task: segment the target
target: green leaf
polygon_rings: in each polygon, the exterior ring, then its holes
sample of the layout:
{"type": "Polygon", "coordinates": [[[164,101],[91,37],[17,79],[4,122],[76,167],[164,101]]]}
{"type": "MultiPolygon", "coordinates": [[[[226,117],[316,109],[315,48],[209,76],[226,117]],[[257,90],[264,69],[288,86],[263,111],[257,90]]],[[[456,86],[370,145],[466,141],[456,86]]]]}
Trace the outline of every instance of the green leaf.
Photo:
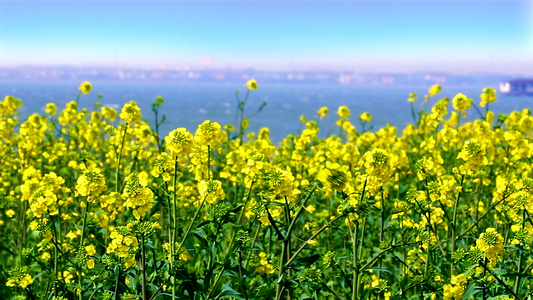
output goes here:
{"type": "Polygon", "coordinates": [[[213,222],[212,220],[207,220],[205,221],[204,221],[198,224],[197,227],[198,229],[213,222]]]}
{"type": "Polygon", "coordinates": [[[202,245],[202,247],[207,248],[208,246],[208,242],[207,237],[205,233],[202,229],[195,229],[197,230],[193,231],[193,234],[198,238],[202,245]]]}
{"type": "Polygon", "coordinates": [[[463,295],[463,299],[468,299],[481,291],[482,291],[482,287],[478,286],[475,282],[470,284],[463,295]]]}
{"type": "Polygon", "coordinates": [[[494,274],[500,276],[500,275],[504,275],[507,274],[507,270],[499,268],[494,268],[493,271],[494,274]]]}
{"type": "Polygon", "coordinates": [[[300,264],[304,265],[309,266],[316,262],[320,257],[320,255],[318,254],[314,254],[312,255],[295,259],[294,263],[292,264],[300,264]]]}
{"type": "Polygon", "coordinates": [[[236,207],[228,211],[234,213],[235,213],[239,211],[244,205],[240,205],[236,207]]]}
{"type": "Polygon", "coordinates": [[[367,268],[367,270],[381,271],[384,272],[391,274],[392,274],[394,273],[390,271],[390,270],[382,268],[376,267],[370,267],[372,268],[367,268]]]}
{"type": "Polygon", "coordinates": [[[157,298],[161,295],[168,296],[172,298],[179,299],[181,298],[177,296],[176,296],[166,293],[160,293],[155,297],[157,298]]]}
{"type": "Polygon", "coordinates": [[[243,299],[240,293],[239,293],[229,286],[229,282],[222,286],[222,291],[217,295],[215,299],[218,299],[223,296],[229,296],[236,299],[240,300],[244,300],[244,297],[243,299]]]}

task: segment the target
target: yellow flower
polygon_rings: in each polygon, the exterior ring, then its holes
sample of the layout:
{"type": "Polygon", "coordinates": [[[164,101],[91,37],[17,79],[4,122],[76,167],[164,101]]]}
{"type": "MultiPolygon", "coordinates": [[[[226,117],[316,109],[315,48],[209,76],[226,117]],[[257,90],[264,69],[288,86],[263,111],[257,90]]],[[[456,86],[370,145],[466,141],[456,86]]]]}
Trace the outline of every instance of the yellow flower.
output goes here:
{"type": "Polygon", "coordinates": [[[319,243],[315,240],[308,240],[307,243],[308,244],[311,246],[315,246],[315,248],[318,244],[319,243]]]}
{"type": "Polygon", "coordinates": [[[48,103],[47,102],[45,111],[48,115],[49,114],[52,116],[56,114],[57,110],[57,105],[56,107],[55,103],[48,103]]]}
{"type": "Polygon", "coordinates": [[[317,111],[318,119],[322,120],[329,112],[329,111],[328,107],[322,107],[317,111]]]}
{"type": "Polygon", "coordinates": [[[485,232],[480,235],[476,242],[476,247],[484,252],[485,256],[490,259],[496,257],[503,251],[504,247],[503,242],[504,240],[502,236],[497,232],[495,228],[487,228],[485,232]]]}
{"type": "Polygon", "coordinates": [[[496,101],[496,93],[494,89],[492,88],[485,88],[484,87],[483,92],[480,96],[481,100],[480,106],[484,108],[487,103],[491,103],[496,101]]]}
{"type": "Polygon", "coordinates": [[[413,102],[417,99],[417,95],[414,93],[410,93],[409,95],[408,102],[413,102]]]}
{"type": "Polygon", "coordinates": [[[434,84],[433,87],[432,85],[428,91],[430,97],[432,97],[441,92],[441,86],[438,84],[434,84]]]}
{"type": "Polygon", "coordinates": [[[152,167],[150,174],[155,177],[159,177],[159,175],[162,175],[163,180],[167,182],[171,180],[172,175],[174,171],[175,162],[173,158],[169,155],[166,153],[160,153],[153,162],[152,167]]]}
{"type": "Polygon", "coordinates": [[[337,112],[340,118],[347,119],[350,115],[350,109],[346,106],[341,106],[338,108],[338,112],[337,112]]]}
{"type": "Polygon", "coordinates": [[[371,122],[372,118],[372,116],[367,112],[365,112],[363,113],[358,117],[364,122],[371,122]]]}
{"type": "Polygon", "coordinates": [[[245,119],[242,119],[241,123],[241,127],[243,130],[247,128],[249,125],[249,119],[247,118],[243,118],[245,119]]]}
{"type": "Polygon", "coordinates": [[[130,256],[132,257],[129,257],[127,261],[125,263],[125,265],[124,263],[126,269],[128,269],[133,266],[137,264],[136,263],[135,256],[130,256]]]}
{"type": "Polygon", "coordinates": [[[5,212],[8,217],[11,218],[15,215],[15,211],[11,209],[10,209],[5,212]]]}
{"type": "Polygon", "coordinates": [[[373,149],[365,153],[363,157],[364,161],[363,163],[367,174],[371,176],[376,178],[380,183],[384,183],[389,181],[393,171],[391,159],[390,155],[385,150],[381,149],[373,149]]]}
{"type": "Polygon", "coordinates": [[[85,252],[86,250],[87,255],[91,256],[96,254],[95,246],[93,245],[89,245],[85,247],[85,252]]]}
{"type": "Polygon", "coordinates": [[[82,82],[79,88],[80,91],[84,94],[89,94],[90,91],[92,87],[90,82],[86,81],[82,82]]]}
{"type": "Polygon", "coordinates": [[[227,139],[227,134],[222,129],[221,125],[217,122],[213,122],[206,120],[197,127],[194,138],[195,142],[199,145],[211,145],[212,147],[216,147],[227,139]]]}
{"type": "Polygon", "coordinates": [[[124,202],[124,206],[130,208],[134,208],[133,213],[135,218],[138,219],[145,216],[148,210],[152,209],[153,203],[153,194],[152,190],[148,186],[148,175],[145,171],[138,173],[134,173],[128,176],[126,179],[124,190],[122,196],[126,201],[124,202]]]}
{"type": "Polygon", "coordinates": [[[453,108],[460,112],[464,114],[466,112],[464,111],[468,109],[471,107],[471,103],[470,99],[467,98],[467,96],[461,93],[459,93],[452,99],[453,108]]]}
{"type": "Polygon", "coordinates": [[[190,153],[193,141],[193,137],[191,133],[187,129],[182,127],[171,131],[164,139],[165,143],[167,149],[173,157],[178,156],[185,156],[190,153]]]}
{"type": "Polygon", "coordinates": [[[124,104],[124,105],[119,116],[121,119],[128,123],[134,123],[141,119],[142,115],[140,109],[134,100],[124,104]]]}
{"type": "Polygon", "coordinates": [[[45,261],[48,261],[51,257],[51,256],[49,252],[45,252],[41,255],[41,259],[45,261]]]}
{"type": "Polygon", "coordinates": [[[459,170],[460,170],[463,175],[472,171],[476,171],[488,164],[488,160],[486,156],[486,150],[484,146],[476,139],[472,139],[464,143],[463,147],[457,157],[457,159],[461,159],[465,161],[465,164],[460,166],[459,170]]]}
{"type": "Polygon", "coordinates": [[[99,169],[94,169],[92,170],[87,170],[78,178],[77,182],[76,189],[79,195],[84,196],[90,196],[88,195],[96,196],[103,192],[107,190],[107,187],[104,176],[99,169]]]}
{"type": "Polygon", "coordinates": [[[257,83],[255,79],[251,79],[249,80],[248,80],[246,84],[249,90],[254,90],[258,88],[258,87],[257,83]]]}
{"type": "Polygon", "coordinates": [[[110,121],[115,121],[117,112],[116,110],[110,107],[105,107],[105,106],[101,108],[101,113],[103,117],[112,120],[110,121]]]}
{"type": "Polygon", "coordinates": [[[24,277],[20,279],[19,284],[20,287],[25,288],[30,285],[33,281],[32,277],[28,274],[24,274],[26,275],[24,277]]]}
{"type": "Polygon", "coordinates": [[[95,261],[94,259],[91,259],[87,260],[87,268],[89,269],[93,269],[95,266],[95,261]]]}
{"type": "Polygon", "coordinates": [[[212,204],[216,202],[216,200],[221,199],[221,200],[225,198],[225,194],[223,189],[222,188],[222,184],[220,181],[216,180],[210,180],[208,181],[202,181],[200,182],[198,187],[201,200],[204,200],[208,203],[212,204]]]}

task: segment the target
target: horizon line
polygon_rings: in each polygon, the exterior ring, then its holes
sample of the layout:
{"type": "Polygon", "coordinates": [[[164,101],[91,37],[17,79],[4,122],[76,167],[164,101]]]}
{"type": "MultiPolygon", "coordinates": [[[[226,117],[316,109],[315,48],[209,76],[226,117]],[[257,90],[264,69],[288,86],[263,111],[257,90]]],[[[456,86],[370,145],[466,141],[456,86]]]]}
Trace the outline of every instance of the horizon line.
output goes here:
{"type": "Polygon", "coordinates": [[[420,74],[420,73],[432,75],[474,75],[478,74],[491,75],[504,75],[533,76],[533,71],[529,72],[489,71],[477,70],[463,71],[427,70],[420,69],[418,70],[384,70],[378,67],[374,70],[368,70],[368,67],[357,70],[357,67],[346,67],[342,68],[333,66],[329,67],[298,66],[286,67],[270,68],[247,66],[248,67],[222,66],[183,65],[182,66],[161,64],[157,65],[120,66],[112,65],[85,65],[63,64],[18,64],[16,65],[0,65],[0,69],[9,69],[14,70],[28,68],[42,68],[47,69],[60,68],[106,70],[132,70],[155,71],[233,71],[274,72],[323,72],[344,73],[367,74],[420,74]]]}

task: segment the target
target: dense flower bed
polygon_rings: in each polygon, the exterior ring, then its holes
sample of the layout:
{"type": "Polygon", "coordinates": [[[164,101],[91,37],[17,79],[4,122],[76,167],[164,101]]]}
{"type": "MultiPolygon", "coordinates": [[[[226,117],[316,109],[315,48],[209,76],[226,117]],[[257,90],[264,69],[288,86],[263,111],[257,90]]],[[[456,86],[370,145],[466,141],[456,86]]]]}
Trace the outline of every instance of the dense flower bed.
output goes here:
{"type": "Polygon", "coordinates": [[[277,146],[270,141],[268,128],[246,133],[250,118],[245,117],[245,104],[258,83],[250,80],[244,99],[237,102],[236,126],[204,121],[193,133],[178,127],[165,137],[158,136],[163,98],[157,97],[152,106],[151,127],[135,102],[126,103],[120,111],[85,101],[92,87],[87,81],[81,84],[78,98],[59,111],[53,103],[47,104],[45,115],[33,114],[20,124],[17,117],[22,101],[8,95],[0,105],[0,148],[2,184],[0,190],[0,299],[37,299],[459,299],[470,296],[479,299],[522,299],[532,294],[533,182],[533,118],[529,110],[496,116],[489,109],[489,103],[496,101],[494,89],[483,90],[480,106],[461,93],[451,99],[437,99],[441,86],[432,86],[423,100],[409,94],[408,101],[412,103],[413,122],[400,132],[390,124],[374,132],[368,131],[373,116],[364,112],[352,123],[350,108],[341,105],[337,112],[338,135],[317,139],[321,119],[328,117],[328,108],[322,107],[312,121],[304,116],[305,130],[287,137],[277,146]],[[461,121],[467,113],[480,115],[474,122],[461,121]]]}

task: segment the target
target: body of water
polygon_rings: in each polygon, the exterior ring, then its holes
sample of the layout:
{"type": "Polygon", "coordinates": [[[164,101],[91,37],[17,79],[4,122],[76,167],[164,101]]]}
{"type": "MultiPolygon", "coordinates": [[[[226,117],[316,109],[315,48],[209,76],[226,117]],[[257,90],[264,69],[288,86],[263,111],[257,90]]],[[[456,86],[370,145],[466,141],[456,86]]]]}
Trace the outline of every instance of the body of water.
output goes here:
{"type": "MultiPolygon", "coordinates": [[[[410,105],[407,100],[409,93],[416,92],[419,98],[415,103],[417,110],[422,108],[423,97],[430,86],[361,86],[285,84],[281,85],[263,85],[259,81],[259,89],[251,91],[245,110],[245,116],[254,113],[264,101],[268,105],[258,114],[251,118],[249,130],[256,131],[262,127],[270,127],[272,141],[278,142],[288,134],[297,134],[304,126],[298,119],[303,114],[310,120],[315,118],[317,110],[323,106],[327,106],[331,112],[320,124],[321,128],[320,135],[325,136],[329,133],[338,131],[335,126],[337,108],[342,105],[348,106],[352,114],[351,119],[353,124],[361,128],[357,116],[366,111],[373,115],[372,126],[377,129],[389,123],[397,127],[399,132],[412,120],[410,105]]],[[[118,82],[92,82],[93,88],[90,94],[81,96],[80,107],[92,108],[100,93],[104,97],[98,101],[103,105],[115,107],[119,111],[123,104],[134,99],[142,109],[143,117],[153,124],[153,114],[150,106],[156,96],[162,96],[165,100],[161,110],[167,117],[167,121],[162,128],[162,135],[177,127],[185,127],[194,133],[196,126],[205,120],[217,121],[221,124],[234,123],[237,105],[236,90],[242,90],[239,94],[242,99],[246,93],[246,87],[232,84],[200,83],[178,83],[118,82]]],[[[0,95],[13,95],[23,100],[22,119],[34,112],[44,113],[46,103],[55,102],[60,110],[65,104],[77,96],[79,83],[71,82],[8,82],[0,82],[0,95]]],[[[497,113],[506,113],[533,107],[533,96],[515,96],[498,94],[498,102],[490,104],[490,108],[497,113]]],[[[428,109],[439,99],[446,97],[452,98],[460,92],[475,100],[477,106],[480,101],[479,96],[485,86],[468,86],[460,87],[443,84],[441,93],[430,101],[428,109]]],[[[468,114],[472,117],[478,117],[477,112],[472,108],[468,114]]]]}

